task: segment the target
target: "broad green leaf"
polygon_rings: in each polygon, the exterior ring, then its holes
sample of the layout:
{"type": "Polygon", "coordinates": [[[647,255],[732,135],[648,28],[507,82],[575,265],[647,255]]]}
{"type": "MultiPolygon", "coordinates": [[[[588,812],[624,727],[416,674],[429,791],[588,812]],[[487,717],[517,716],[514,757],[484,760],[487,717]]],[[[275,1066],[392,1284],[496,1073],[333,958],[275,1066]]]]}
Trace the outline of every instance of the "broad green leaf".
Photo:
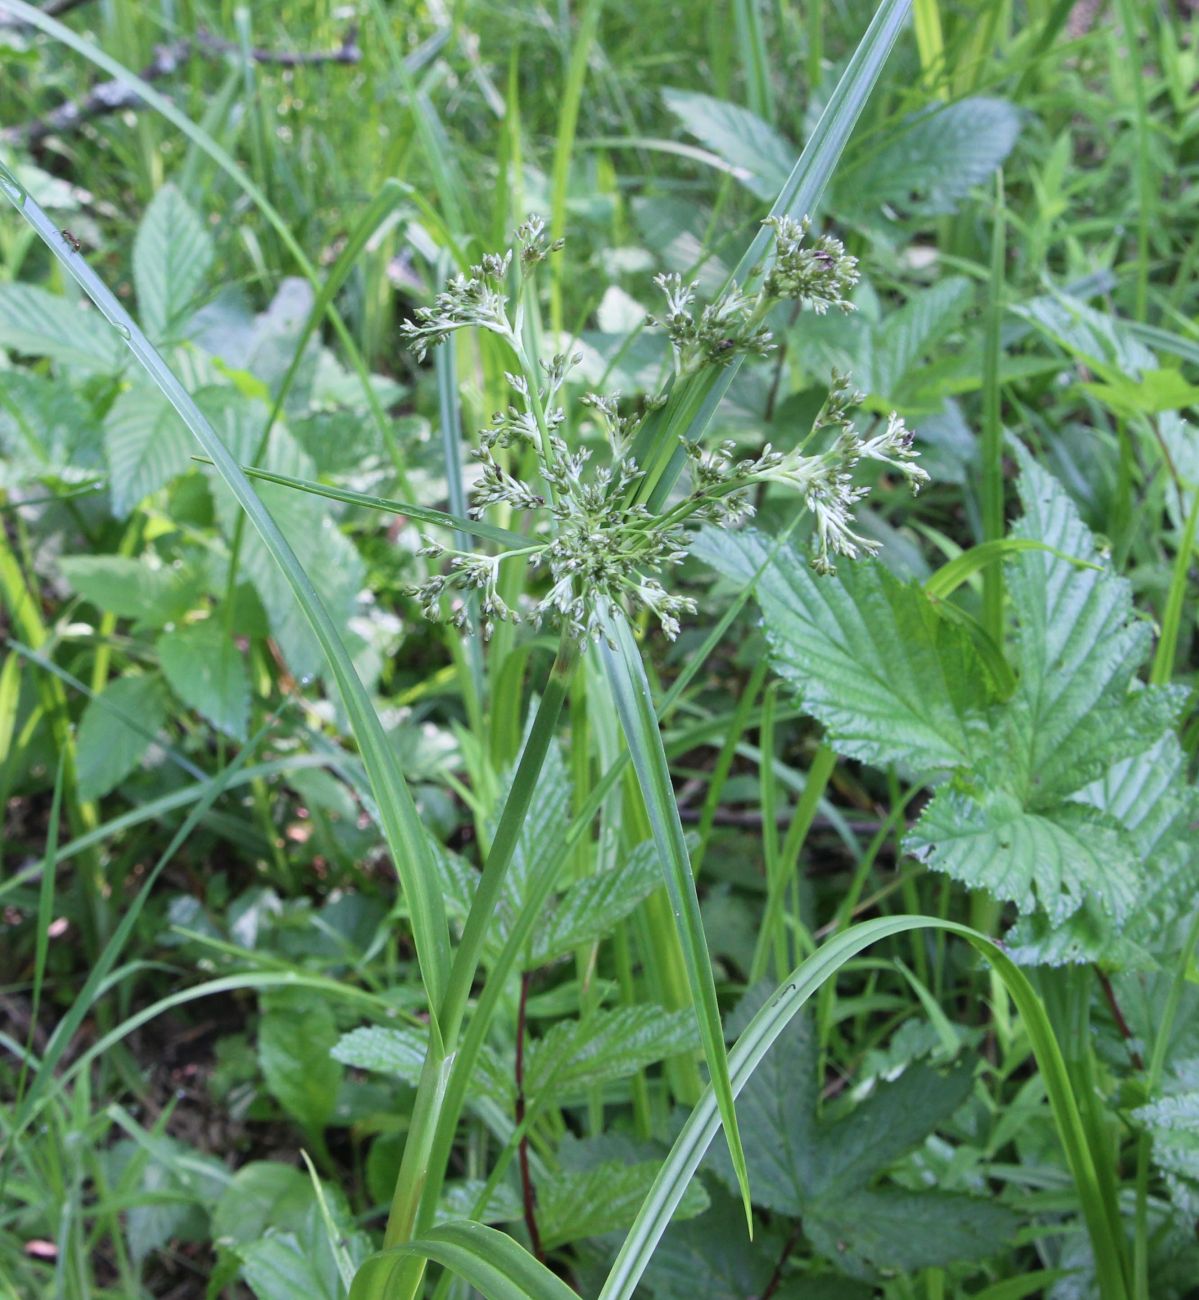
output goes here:
{"type": "Polygon", "coordinates": [[[343,1070],[330,1054],[339,1037],[330,1007],[324,999],[274,993],[263,1000],[258,1036],[258,1056],[267,1087],[285,1111],[311,1132],[319,1133],[332,1119],[343,1070]]]}
{"type": "Polygon", "coordinates": [[[1115,766],[1149,751],[1171,732],[1180,700],[1171,688],[1140,688],[1135,674],[1150,653],[1151,629],[1134,615],[1129,584],[1110,570],[1068,496],[1056,481],[1022,452],[1019,490],[1025,513],[1011,531],[1013,538],[1041,541],[1050,549],[1021,550],[1008,563],[1008,588],[1016,619],[1017,689],[994,718],[991,750],[935,797],[909,836],[908,847],[931,866],[1016,903],[1025,914],[1040,908],[1045,917],[1016,936],[1022,953],[1059,961],[1120,937],[1105,916],[1124,922],[1136,904],[1146,900],[1145,856],[1132,831],[1149,810],[1103,783],[1113,777],[1115,766]],[[1075,926],[1062,930],[1064,921],[1082,910],[1075,926]]]}
{"type": "Polygon", "coordinates": [[[161,635],[156,644],[160,665],[168,683],[181,700],[221,731],[238,740],[244,740],[247,733],[250,699],[249,679],[241,653],[217,619],[211,618],[202,622],[183,625],[161,635]]]}
{"type": "Polygon", "coordinates": [[[163,395],[154,388],[139,385],[122,392],[105,419],[104,434],[105,454],[110,476],[110,494],[114,513],[121,517],[128,515],[141,500],[190,468],[191,439],[177,412],[163,395]]]}
{"type": "MultiPolygon", "coordinates": [[[[1163,1171],[1175,1208],[1191,1225],[1199,1213],[1199,1088],[1162,1097],[1135,1111],[1133,1116],[1147,1128],[1152,1138],[1153,1162],[1163,1171]]],[[[1187,1073],[1192,1080],[1199,1082],[1199,1058],[1187,1064],[1187,1073]]]]}
{"type": "Polygon", "coordinates": [[[336,1300],[342,1300],[345,1294],[335,1256],[323,1241],[323,1232],[314,1214],[310,1219],[311,1235],[269,1228],[263,1236],[238,1247],[242,1278],[252,1289],[257,1300],[336,1300]]]}
{"type": "Polygon", "coordinates": [[[669,89],[662,93],[667,108],[691,134],[732,168],[734,177],[759,199],[772,200],[786,182],[795,158],[795,148],[772,127],[747,108],[697,92],[669,89]]]}
{"type": "MultiPolygon", "coordinates": [[[[342,1035],[330,1051],[331,1058],[342,1064],[389,1076],[415,1087],[418,1083],[428,1049],[428,1036],[426,1032],[410,1027],[384,1026],[364,1026],[342,1035]]],[[[513,1076],[510,1063],[503,1064],[497,1054],[485,1048],[481,1053],[468,1090],[473,1098],[487,1097],[506,1107],[511,1106],[513,1091],[513,1076]]]]}
{"type": "Polygon", "coordinates": [[[1060,292],[1029,300],[1013,308],[1014,313],[1027,321],[1074,356],[1101,374],[1138,378],[1142,372],[1157,368],[1158,362],[1154,353],[1137,338],[1130,325],[1111,313],[1094,309],[1079,299],[1060,292]]]}
{"type": "Polygon", "coordinates": [[[662,882],[653,842],[647,842],[635,848],[624,863],[613,869],[595,873],[568,887],[534,933],[528,960],[529,968],[544,964],[583,945],[598,941],[611,934],[617,922],[631,913],[662,882]]]}
{"type": "Polygon", "coordinates": [[[106,374],[114,373],[120,368],[122,352],[120,341],[108,322],[96,311],[35,286],[15,283],[0,284],[0,346],[17,353],[43,357],[88,371],[106,374]]]}
{"type": "Polygon", "coordinates": [[[64,557],[60,562],[62,572],[77,593],[100,610],[156,628],[179,619],[194,607],[202,592],[202,580],[193,570],[164,566],[154,567],[144,559],[115,555],[80,555],[64,557]]]}
{"type": "MultiPolygon", "coordinates": [[[[980,934],[956,923],[924,917],[901,916],[860,923],[828,941],[797,967],[754,1016],[729,1055],[730,1075],[735,1096],[748,1085],[776,1042],[814,994],[854,956],[876,941],[911,930],[938,929],[964,938],[993,965],[1020,1014],[1039,1067],[1075,1183],[1100,1277],[1120,1277],[1122,1266],[1115,1242],[1118,1230],[1115,1207],[1103,1193],[1061,1052],[1044,1010],[1030,982],[998,945],[980,934]]],[[[708,1089],[689,1115],[605,1281],[598,1300],[629,1300],[646,1268],[676,1206],[708,1150],[722,1121],[712,1088],[708,1089]]],[[[1119,1293],[1103,1290],[1104,1300],[1119,1293]]]]}
{"type": "MultiPolygon", "coordinates": [[[[802,707],[826,726],[829,744],[848,757],[879,764],[902,762],[916,770],[943,771],[967,764],[985,737],[989,686],[966,633],[940,616],[917,586],[905,586],[875,562],[844,563],[834,577],[816,576],[801,555],[789,547],[769,565],[757,588],[775,668],[795,689],[802,707]]],[[[705,528],[693,550],[733,582],[746,582],[768,558],[769,540],[750,530],[735,534],[705,528]]]]}
{"type": "Polygon", "coordinates": [[[213,259],[213,242],[201,219],[175,186],[168,183],[160,189],[146,210],[138,229],[133,248],[133,271],[139,315],[143,329],[157,343],[175,335],[185,320],[195,309],[213,259]]]}
{"type": "Polygon", "coordinates": [[[898,1273],[909,1275],[926,1268],[941,1268],[958,1262],[983,1260],[1009,1247],[1020,1220],[1010,1210],[992,1200],[935,1190],[909,1191],[896,1187],[857,1191],[845,1197],[817,1203],[804,1218],[804,1230],[815,1249],[856,1279],[875,1280],[898,1273]]]}
{"type": "Polygon", "coordinates": [[[853,374],[854,383],[868,388],[869,393],[875,397],[895,400],[901,397],[905,379],[936,344],[955,328],[972,301],[973,291],[969,281],[960,276],[950,276],[909,297],[902,307],[887,315],[873,333],[868,374],[853,374]]]}
{"type": "Polygon", "coordinates": [[[390,1300],[392,1277],[398,1275],[406,1262],[415,1257],[437,1261],[491,1300],[577,1300],[577,1293],[507,1235],[479,1224],[459,1221],[435,1227],[417,1239],[370,1257],[360,1268],[351,1287],[349,1300],[390,1300]]]}
{"type": "Polygon", "coordinates": [[[1008,156],[1020,132],[1020,117],[1016,108],[1005,100],[975,96],[952,104],[931,106],[906,119],[882,145],[871,149],[861,161],[850,161],[836,176],[836,206],[858,212],[887,205],[911,214],[926,215],[953,213],[971,189],[989,178],[1008,156]]]}
{"type": "Polygon", "coordinates": [[[96,799],[109,792],[137,767],[167,718],[168,696],[161,678],[157,674],[128,675],[110,682],[101,693],[90,700],[81,718],[77,739],[77,775],[80,797],[85,800],[96,799]]]}
{"type": "MultiPolygon", "coordinates": [[[[768,1209],[794,1217],[817,1213],[822,1205],[833,1207],[863,1188],[900,1157],[916,1147],[961,1107],[972,1090],[973,1070],[963,1063],[942,1074],[922,1064],[909,1065],[894,1081],[883,1083],[845,1116],[831,1123],[819,1118],[819,1054],[812,1027],[806,1017],[793,1023],[740,1095],[738,1106],[755,1201],[768,1209]]],[[[726,1154],[718,1148],[711,1155],[712,1164],[727,1185],[734,1186],[726,1154]]],[[[762,1000],[759,994],[735,1014],[730,1024],[744,1023],[762,1000]]],[[[856,1225],[847,1222],[843,1234],[851,1236],[856,1225]]]]}
{"type": "Polygon", "coordinates": [[[1014,902],[1025,913],[1041,907],[1050,923],[1057,926],[1081,907],[1089,895],[1094,896],[1112,918],[1123,919],[1136,902],[1138,889],[1137,852],[1132,838],[1109,817],[1077,803],[1065,803],[1043,813],[1030,812],[1015,796],[1001,789],[966,792],[951,785],[937,792],[905,842],[905,847],[921,860],[972,887],[985,889],[996,897],[1014,902]]]}
{"type": "Polygon", "coordinates": [[[558,1022],[526,1048],[525,1091],[534,1100],[575,1098],[588,1089],[626,1077],[659,1060],[694,1050],[698,1045],[694,1014],[689,1011],[670,1011],[656,1006],[646,1004],[592,1012],[581,1020],[558,1022]]]}

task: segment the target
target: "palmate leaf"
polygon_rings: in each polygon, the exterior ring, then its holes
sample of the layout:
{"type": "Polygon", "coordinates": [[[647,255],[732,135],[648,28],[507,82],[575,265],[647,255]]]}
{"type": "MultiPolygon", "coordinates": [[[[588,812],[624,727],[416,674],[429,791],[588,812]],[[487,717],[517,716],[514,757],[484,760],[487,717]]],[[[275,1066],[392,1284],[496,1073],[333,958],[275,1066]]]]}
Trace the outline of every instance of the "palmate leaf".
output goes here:
{"type": "MultiPolygon", "coordinates": [[[[971,1095],[974,1069],[964,1060],[944,1074],[922,1064],[909,1065],[897,1079],[882,1084],[846,1115],[832,1122],[820,1118],[819,1053],[814,1031],[807,1018],[797,1018],[759,1066],[737,1101],[755,1201],[778,1214],[801,1219],[813,1246],[839,1268],[861,1279],[875,1278],[879,1269],[912,1270],[983,1257],[997,1250],[1015,1230],[1016,1217],[1002,1206],[961,1195],[870,1186],[879,1175],[951,1118],[971,1095]]],[[[708,1159],[727,1186],[732,1175],[726,1154],[715,1147],[708,1159]]],[[[730,1026],[739,1025],[761,1002],[760,990],[739,1007],[730,1026]]]]}

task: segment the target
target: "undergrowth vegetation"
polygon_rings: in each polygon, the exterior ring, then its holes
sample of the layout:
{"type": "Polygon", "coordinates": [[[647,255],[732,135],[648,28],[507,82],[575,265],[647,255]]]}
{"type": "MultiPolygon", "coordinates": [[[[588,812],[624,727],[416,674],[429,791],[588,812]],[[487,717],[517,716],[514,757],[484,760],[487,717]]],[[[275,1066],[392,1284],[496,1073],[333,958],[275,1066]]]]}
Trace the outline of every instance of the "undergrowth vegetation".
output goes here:
{"type": "Polygon", "coordinates": [[[822,3],[455,5],[0,0],[0,1296],[396,1300],[486,1297],[1181,1300],[1199,1295],[1199,943],[1193,573],[1199,512],[1194,171],[1199,143],[1199,17],[1165,0],[822,3]]]}

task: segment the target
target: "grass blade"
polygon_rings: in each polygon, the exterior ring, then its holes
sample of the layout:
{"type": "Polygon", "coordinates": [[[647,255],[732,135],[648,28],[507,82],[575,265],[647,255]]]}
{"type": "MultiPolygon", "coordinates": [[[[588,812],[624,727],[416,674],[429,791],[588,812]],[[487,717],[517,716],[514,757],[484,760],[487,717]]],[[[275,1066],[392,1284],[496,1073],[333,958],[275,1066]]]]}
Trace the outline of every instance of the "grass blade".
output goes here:
{"type": "Polygon", "coordinates": [[[351,1288],[349,1300],[389,1300],[394,1293],[390,1280],[414,1257],[434,1261],[449,1269],[491,1300],[577,1300],[577,1293],[506,1234],[480,1224],[462,1221],[450,1223],[429,1230],[423,1237],[370,1257],[360,1268],[351,1288]]]}
{"type": "MultiPolygon", "coordinates": [[[[410,502],[371,495],[334,487],[314,481],[275,473],[250,466],[242,466],[240,471],[248,477],[291,488],[347,504],[412,518],[432,525],[450,528],[511,549],[528,545],[528,538],[518,533],[460,515],[418,505],[410,502]]],[[[196,456],[195,460],[202,464],[212,464],[210,457],[196,456]]]]}
{"type": "Polygon", "coordinates": [[[609,611],[604,627],[606,639],[599,649],[647,808],[681,944],[703,1048],[733,1164],[741,1188],[747,1219],[752,1224],[747,1167],[735,1116],[734,1099],[712,969],[685,838],[651,694],[640,653],[624,615],[609,611]]]}

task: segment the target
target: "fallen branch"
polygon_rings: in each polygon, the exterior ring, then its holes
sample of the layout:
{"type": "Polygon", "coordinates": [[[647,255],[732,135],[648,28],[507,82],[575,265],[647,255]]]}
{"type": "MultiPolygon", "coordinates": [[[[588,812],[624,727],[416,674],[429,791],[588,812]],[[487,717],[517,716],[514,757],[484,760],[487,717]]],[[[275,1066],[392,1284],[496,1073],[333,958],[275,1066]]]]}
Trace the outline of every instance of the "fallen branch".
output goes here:
{"type": "MultiPolygon", "coordinates": [[[[88,122],[118,112],[142,107],[141,96],[122,80],[111,80],[96,84],[84,97],[66,102],[39,118],[0,130],[0,139],[6,143],[36,149],[48,136],[76,131],[88,122]]],[[[243,54],[241,46],[206,33],[199,33],[196,37],[183,39],[156,47],[154,58],[139,74],[141,80],[151,83],[174,75],[195,52],[219,56],[243,54]]],[[[325,64],[353,65],[361,61],[362,53],[357,41],[357,25],[348,29],[340,46],[333,50],[309,52],[283,51],[254,47],[245,52],[253,62],[265,65],[291,67],[325,64]]]]}

